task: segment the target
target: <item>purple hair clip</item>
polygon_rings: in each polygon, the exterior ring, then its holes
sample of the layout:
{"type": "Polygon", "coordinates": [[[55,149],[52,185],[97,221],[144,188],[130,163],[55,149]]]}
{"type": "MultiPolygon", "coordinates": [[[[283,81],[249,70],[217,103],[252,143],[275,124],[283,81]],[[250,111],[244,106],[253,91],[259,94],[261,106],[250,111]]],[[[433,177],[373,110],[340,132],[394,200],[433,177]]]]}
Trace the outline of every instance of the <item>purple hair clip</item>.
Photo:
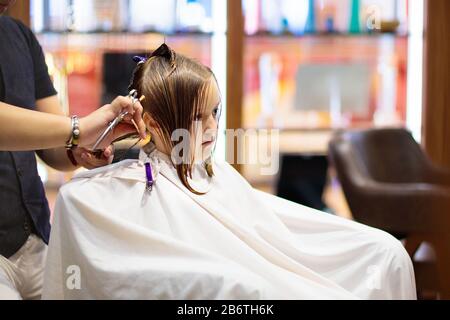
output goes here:
{"type": "Polygon", "coordinates": [[[171,74],[176,68],[175,62],[176,58],[176,54],[173,50],[168,47],[166,43],[163,43],[162,45],[152,52],[152,53],[149,57],[135,56],[133,57],[133,61],[138,64],[136,65],[138,66],[145,63],[150,59],[154,57],[162,57],[166,59],[170,62],[172,69],[171,74]]]}
{"type": "Polygon", "coordinates": [[[146,175],[146,190],[147,192],[151,192],[152,191],[154,182],[152,172],[151,166],[149,162],[147,162],[145,163],[146,175]]]}
{"type": "Polygon", "coordinates": [[[138,64],[136,65],[139,65],[145,63],[147,60],[147,58],[140,56],[134,56],[133,59],[134,62],[138,64]]]}

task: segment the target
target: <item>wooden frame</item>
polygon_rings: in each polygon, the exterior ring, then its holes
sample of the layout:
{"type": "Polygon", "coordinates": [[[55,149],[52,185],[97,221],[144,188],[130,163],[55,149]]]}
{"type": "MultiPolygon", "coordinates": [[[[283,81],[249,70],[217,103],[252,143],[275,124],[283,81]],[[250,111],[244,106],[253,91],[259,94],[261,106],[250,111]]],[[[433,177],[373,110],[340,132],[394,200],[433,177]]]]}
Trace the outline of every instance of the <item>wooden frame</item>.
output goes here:
{"type": "Polygon", "coordinates": [[[16,3],[10,7],[6,13],[7,15],[17,19],[24,23],[25,25],[30,26],[31,22],[30,15],[30,0],[19,0],[21,1],[16,1],[16,3]]]}
{"type": "MultiPolygon", "coordinates": [[[[227,0],[227,21],[228,25],[227,36],[227,118],[227,129],[238,129],[242,128],[242,115],[244,88],[243,78],[244,48],[244,19],[241,0],[227,0]]],[[[237,171],[241,171],[241,165],[235,164],[237,157],[237,153],[240,147],[235,143],[233,143],[233,149],[234,159],[227,157],[227,160],[232,163],[234,167],[237,171]]]]}
{"type": "Polygon", "coordinates": [[[446,0],[427,0],[425,12],[425,38],[424,79],[424,98],[423,121],[423,136],[424,146],[428,154],[436,164],[450,168],[450,24],[447,16],[450,11],[450,1],[446,0]]]}

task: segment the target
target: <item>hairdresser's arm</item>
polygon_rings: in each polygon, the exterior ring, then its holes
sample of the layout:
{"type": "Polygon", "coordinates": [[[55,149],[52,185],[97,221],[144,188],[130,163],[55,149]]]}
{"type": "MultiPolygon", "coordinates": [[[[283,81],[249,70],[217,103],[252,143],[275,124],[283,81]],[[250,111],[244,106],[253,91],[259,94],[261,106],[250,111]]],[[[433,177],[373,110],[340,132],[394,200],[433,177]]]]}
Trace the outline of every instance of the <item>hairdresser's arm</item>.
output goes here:
{"type": "MultiPolygon", "coordinates": [[[[47,149],[60,147],[64,146],[71,133],[71,122],[68,117],[23,109],[0,102],[0,151],[21,151],[47,149]]],[[[142,106],[138,102],[133,106],[130,100],[124,97],[119,97],[115,99],[111,105],[107,105],[97,110],[88,116],[80,119],[80,147],[88,147],[93,145],[99,134],[122,110],[127,110],[133,114],[133,118],[138,126],[141,137],[145,139],[145,126],[142,119],[142,106]]],[[[126,117],[126,122],[118,126],[112,135],[106,139],[103,148],[107,147],[115,139],[128,133],[137,131],[126,117]]]]}
{"type": "Polygon", "coordinates": [[[16,107],[0,102],[0,150],[5,151],[23,151],[50,148],[63,146],[70,136],[71,130],[71,122],[70,118],[63,116],[51,115],[39,112],[16,107]]]}
{"type": "MultiPolygon", "coordinates": [[[[40,150],[36,152],[42,160],[48,165],[60,171],[71,171],[80,167],[84,167],[90,169],[107,165],[113,162],[113,150],[111,145],[104,151],[102,158],[98,159],[90,154],[87,150],[81,147],[78,147],[73,150],[73,154],[74,158],[78,164],[78,166],[74,166],[68,157],[65,147],[40,150]]],[[[66,116],[63,112],[57,96],[53,96],[36,101],[36,109],[41,112],[63,116],[66,116]]]]}

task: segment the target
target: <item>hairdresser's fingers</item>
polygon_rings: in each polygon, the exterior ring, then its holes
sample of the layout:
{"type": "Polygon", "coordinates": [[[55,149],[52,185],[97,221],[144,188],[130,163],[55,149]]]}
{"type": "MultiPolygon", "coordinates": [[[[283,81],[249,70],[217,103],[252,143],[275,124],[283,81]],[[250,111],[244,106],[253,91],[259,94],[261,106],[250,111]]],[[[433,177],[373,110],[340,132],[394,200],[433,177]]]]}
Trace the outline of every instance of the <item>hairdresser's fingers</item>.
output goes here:
{"type": "Polygon", "coordinates": [[[92,169],[105,166],[111,164],[113,160],[113,156],[105,157],[103,154],[101,158],[97,158],[92,154],[88,152],[86,152],[81,155],[82,160],[81,165],[84,167],[88,169],[92,169]]]}
{"type": "Polygon", "coordinates": [[[113,152],[114,150],[112,146],[107,147],[102,155],[98,158],[88,150],[84,148],[78,147],[73,150],[74,157],[78,164],[88,169],[92,169],[104,166],[112,163],[114,157],[113,152]]]}
{"type": "Polygon", "coordinates": [[[111,104],[111,109],[114,113],[116,117],[118,115],[122,112],[126,111],[130,114],[134,115],[135,111],[133,106],[133,102],[130,98],[121,96],[116,97],[111,104]]]}
{"type": "Polygon", "coordinates": [[[103,157],[107,159],[108,159],[112,156],[114,156],[115,150],[115,149],[114,145],[111,145],[107,147],[103,152],[103,157]]]}
{"type": "Polygon", "coordinates": [[[142,117],[143,112],[143,108],[141,104],[138,102],[135,103],[134,108],[135,112],[134,115],[129,114],[125,116],[123,122],[131,124],[135,127],[136,130],[139,134],[142,140],[146,138],[146,127],[142,117]]]}
{"type": "Polygon", "coordinates": [[[109,135],[102,143],[99,147],[100,148],[108,146],[112,141],[125,134],[133,133],[137,131],[144,140],[146,136],[146,130],[142,118],[142,114],[143,110],[141,104],[137,101],[133,102],[129,97],[118,96],[111,104],[106,105],[80,120],[80,126],[81,132],[79,144],[82,147],[92,147],[93,145],[101,134],[114,119],[123,112],[127,111],[129,115],[123,123],[127,126],[121,126],[122,129],[116,130],[113,138],[109,138],[114,135],[109,135]]]}
{"type": "Polygon", "coordinates": [[[127,112],[130,114],[134,115],[134,110],[131,99],[122,96],[118,96],[109,104],[105,105],[101,108],[92,114],[101,113],[106,123],[110,123],[118,116],[123,112],[127,112]]]}
{"type": "Polygon", "coordinates": [[[112,103],[112,108],[115,112],[120,114],[122,112],[127,111],[128,115],[125,117],[125,121],[130,122],[134,121],[137,130],[142,139],[146,139],[146,127],[144,122],[142,118],[143,112],[143,108],[139,100],[133,100],[127,97],[119,96],[112,103]]]}

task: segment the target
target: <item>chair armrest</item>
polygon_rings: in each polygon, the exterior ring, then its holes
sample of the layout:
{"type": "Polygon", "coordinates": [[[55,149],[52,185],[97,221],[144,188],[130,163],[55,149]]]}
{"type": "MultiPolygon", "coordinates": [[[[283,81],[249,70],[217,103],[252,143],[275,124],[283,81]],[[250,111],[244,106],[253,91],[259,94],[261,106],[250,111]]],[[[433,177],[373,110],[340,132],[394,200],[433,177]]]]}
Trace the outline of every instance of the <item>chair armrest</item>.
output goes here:
{"type": "Polygon", "coordinates": [[[450,187],[450,171],[446,169],[437,166],[430,162],[429,161],[426,171],[427,178],[428,182],[444,186],[450,187]]]}
{"type": "Polygon", "coordinates": [[[372,181],[368,181],[362,187],[357,190],[361,199],[359,204],[360,206],[357,211],[364,213],[361,217],[354,216],[359,221],[382,229],[391,232],[405,233],[406,232],[450,232],[450,188],[425,183],[403,184],[395,184],[379,183],[372,181]]]}

